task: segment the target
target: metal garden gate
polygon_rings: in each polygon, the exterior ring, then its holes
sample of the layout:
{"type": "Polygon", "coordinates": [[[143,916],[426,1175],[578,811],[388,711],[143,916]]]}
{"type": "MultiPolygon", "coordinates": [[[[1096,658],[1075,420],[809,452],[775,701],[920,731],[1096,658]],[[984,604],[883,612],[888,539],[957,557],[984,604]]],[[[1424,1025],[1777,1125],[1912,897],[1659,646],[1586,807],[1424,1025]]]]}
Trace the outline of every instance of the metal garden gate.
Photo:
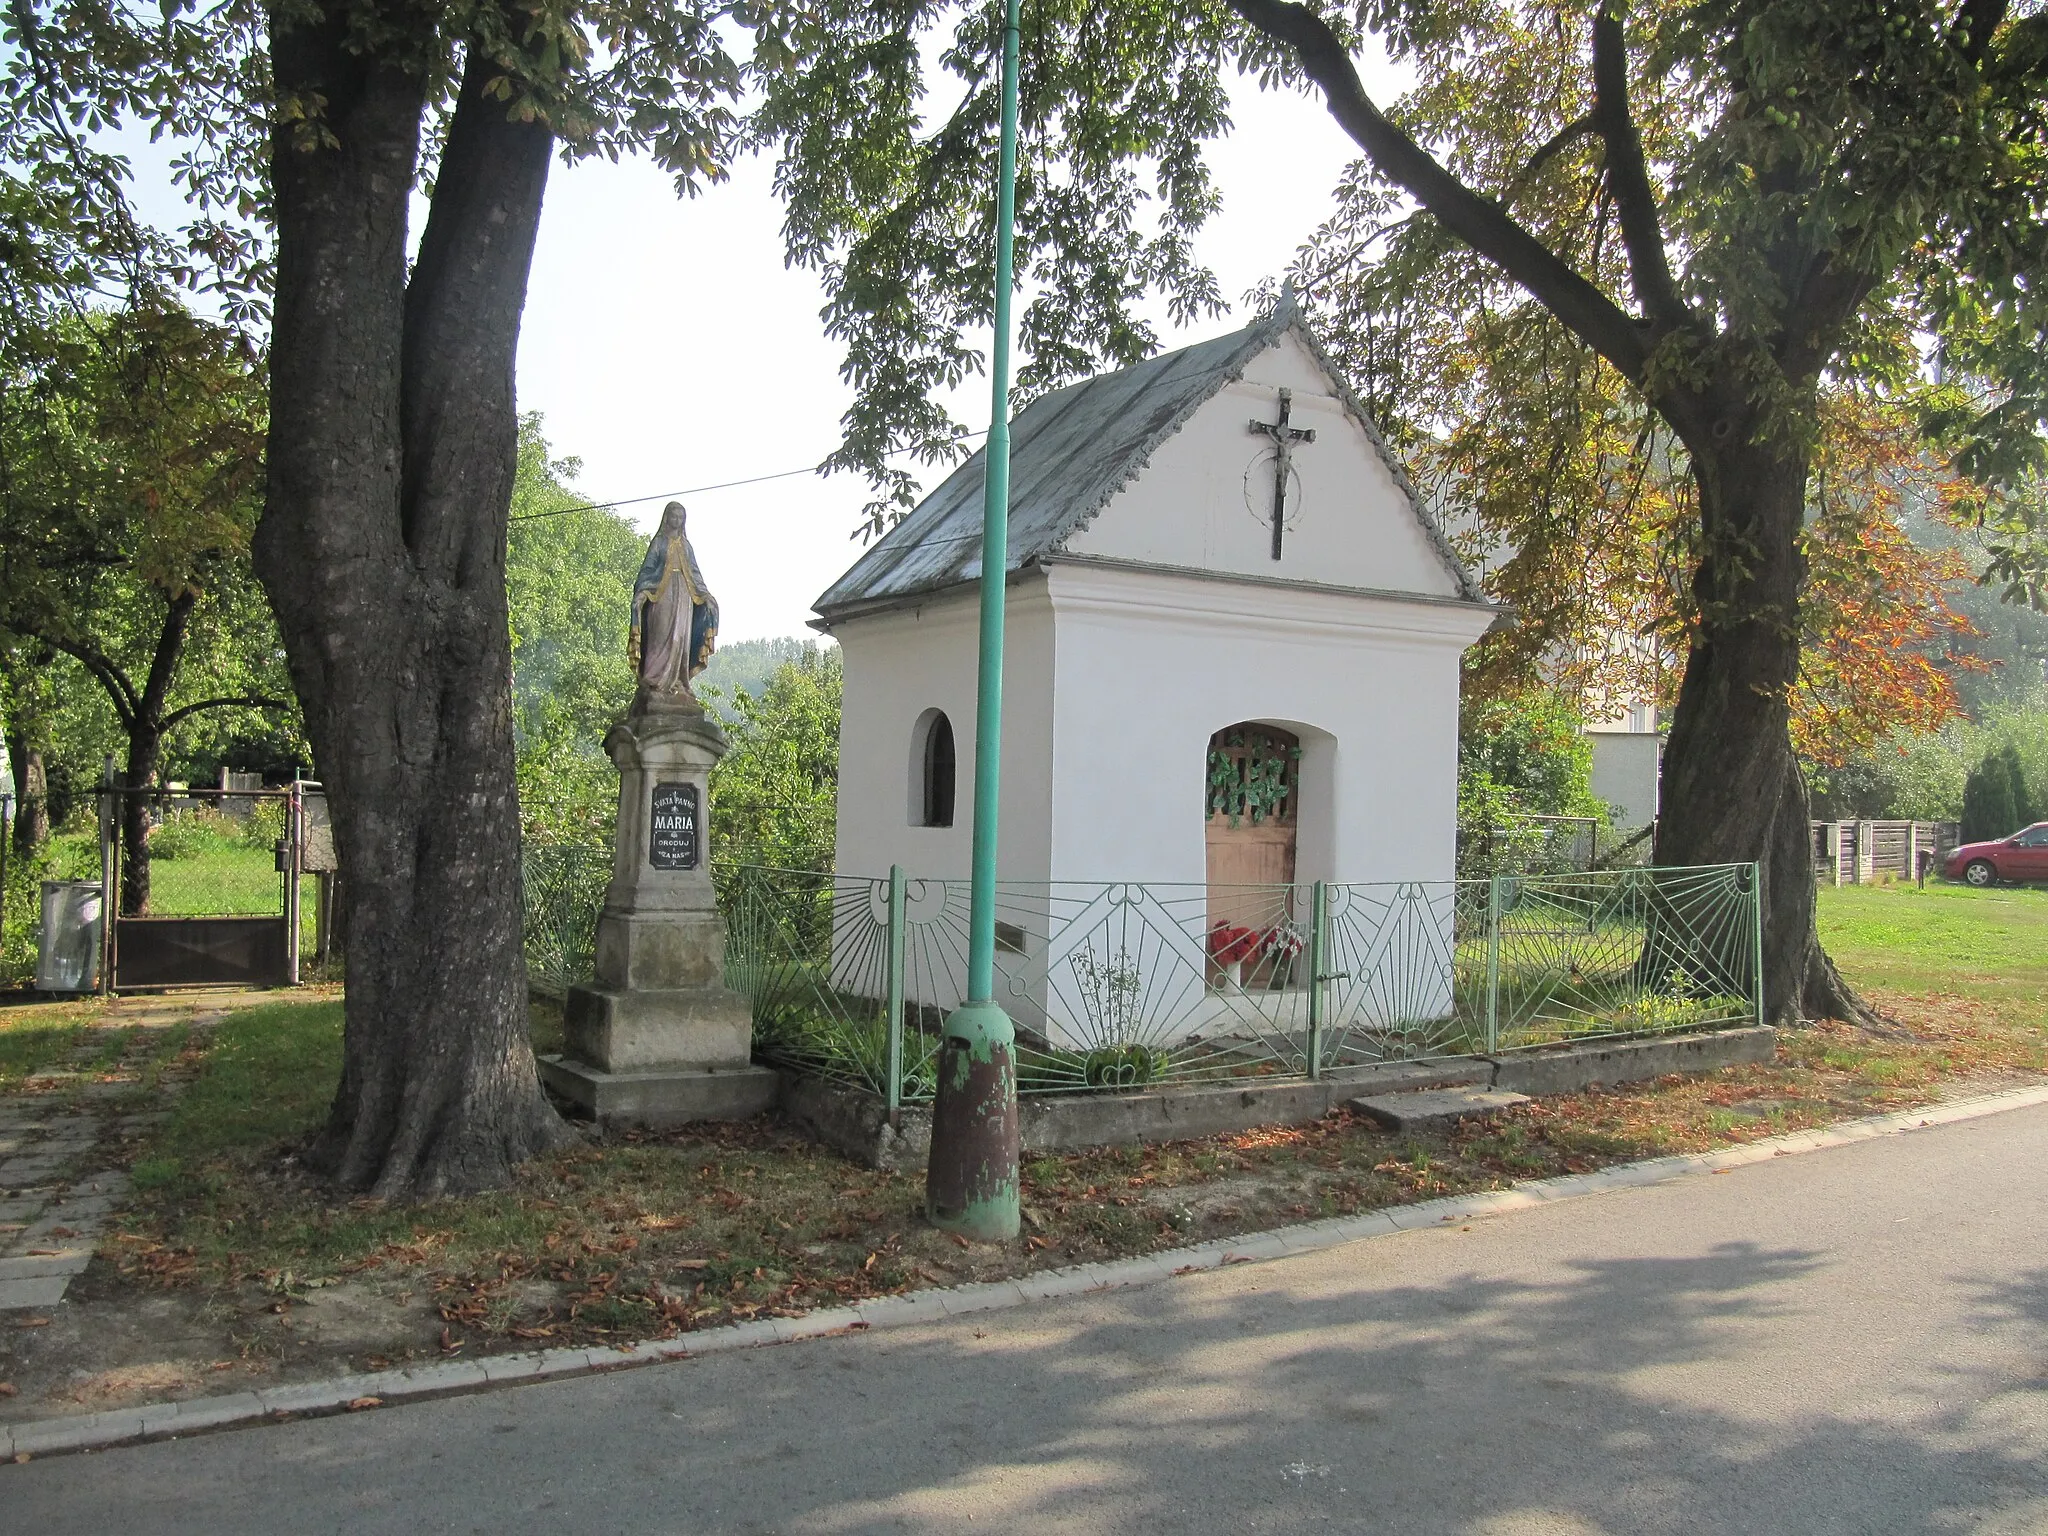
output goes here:
{"type": "Polygon", "coordinates": [[[325,816],[310,817],[306,784],[275,790],[193,788],[101,789],[100,801],[101,860],[106,912],[104,973],[114,991],[218,985],[296,985],[313,886],[306,882],[309,822],[325,816]]]}

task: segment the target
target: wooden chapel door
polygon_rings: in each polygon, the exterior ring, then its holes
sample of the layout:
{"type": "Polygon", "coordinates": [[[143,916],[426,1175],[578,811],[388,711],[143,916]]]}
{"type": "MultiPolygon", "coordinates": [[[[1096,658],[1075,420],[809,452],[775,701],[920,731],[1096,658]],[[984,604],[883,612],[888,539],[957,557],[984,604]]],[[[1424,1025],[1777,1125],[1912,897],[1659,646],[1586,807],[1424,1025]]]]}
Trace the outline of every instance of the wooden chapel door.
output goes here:
{"type": "Polygon", "coordinates": [[[1218,976],[1230,972],[1245,986],[1285,984],[1289,957],[1267,940],[1287,919],[1287,890],[1296,876],[1300,742],[1290,733],[1265,725],[1239,724],[1215,733],[1208,748],[1205,839],[1210,953],[1218,976]]]}

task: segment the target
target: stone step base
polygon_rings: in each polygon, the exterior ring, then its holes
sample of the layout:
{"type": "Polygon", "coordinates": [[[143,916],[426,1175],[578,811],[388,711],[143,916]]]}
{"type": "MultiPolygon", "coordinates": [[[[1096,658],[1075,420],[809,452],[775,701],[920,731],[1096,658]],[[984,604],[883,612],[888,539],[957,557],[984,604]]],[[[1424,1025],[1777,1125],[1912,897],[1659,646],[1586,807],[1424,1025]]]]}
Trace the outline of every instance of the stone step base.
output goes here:
{"type": "Polygon", "coordinates": [[[776,1105],[781,1077],[772,1069],[753,1065],[700,1069],[682,1067],[611,1073],[559,1056],[539,1057],[540,1073],[546,1088],[601,1125],[661,1128],[699,1120],[733,1120],[749,1118],[776,1105]]]}
{"type": "Polygon", "coordinates": [[[1437,1128],[1462,1120],[1487,1116],[1531,1101],[1522,1093],[1473,1088],[1449,1088],[1355,1098],[1348,1102],[1353,1109],[1390,1128],[1401,1131],[1437,1128]]]}

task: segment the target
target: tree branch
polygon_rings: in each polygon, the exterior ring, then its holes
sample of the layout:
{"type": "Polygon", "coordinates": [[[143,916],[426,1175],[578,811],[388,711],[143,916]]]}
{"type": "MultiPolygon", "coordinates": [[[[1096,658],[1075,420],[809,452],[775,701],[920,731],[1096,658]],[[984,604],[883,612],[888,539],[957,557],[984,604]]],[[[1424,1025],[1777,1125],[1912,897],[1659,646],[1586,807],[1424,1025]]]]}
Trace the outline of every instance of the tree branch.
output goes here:
{"type": "Polygon", "coordinates": [[[210,709],[229,707],[240,707],[281,710],[290,708],[289,701],[254,695],[214,698],[183,706],[164,715],[160,728],[165,733],[188,717],[210,709]]]}
{"type": "Polygon", "coordinates": [[[150,671],[136,709],[137,718],[144,723],[158,720],[175,674],[191,617],[198,600],[197,592],[189,588],[168,599],[166,615],[152,659],[150,671]]]}
{"type": "Polygon", "coordinates": [[[1503,271],[1632,382],[1642,384],[1650,346],[1637,321],[1511,217],[1499,203],[1472,190],[1384,117],[1364,90],[1348,52],[1324,19],[1295,0],[1226,0],[1232,10],[1260,32],[1294,50],[1305,72],[1324,90],[1330,113],[1381,172],[1405,189],[1456,236],[1503,271]]]}
{"type": "Polygon", "coordinates": [[[1815,262],[1806,274],[1786,314],[1786,325],[1775,350],[1780,370],[1789,380],[1802,381],[1817,377],[1835,351],[1843,325],[1853,316],[1869,295],[1874,280],[1853,271],[1845,271],[1825,259],[1815,262]]]}
{"type": "Polygon", "coordinates": [[[1596,103],[1592,113],[1605,146],[1609,188],[1614,198],[1635,292],[1645,314],[1667,329],[1690,327],[1693,317],[1681,298],[1670,267],[1654,190],[1648,175],[1640,134],[1628,102],[1626,40],[1616,0],[1604,0],[1593,21],[1592,68],[1596,103]]]}
{"type": "Polygon", "coordinates": [[[1522,187],[1542,169],[1547,163],[1571,144],[1597,131],[1594,114],[1589,112],[1568,123],[1534,153],[1530,159],[1511,181],[1505,196],[1505,201],[1511,202],[1522,187]]]}
{"type": "Polygon", "coordinates": [[[125,730],[132,728],[136,717],[138,699],[133,685],[116,664],[90,644],[45,634],[37,636],[47,644],[75,658],[89,670],[106,691],[125,730]]]}
{"type": "Polygon", "coordinates": [[[1961,51],[1972,64],[1981,64],[1987,56],[1993,36],[2009,12],[2009,0],[1965,0],[1959,9],[1952,35],[1961,51]]]}
{"type": "Polygon", "coordinates": [[[407,544],[420,571],[436,581],[475,581],[477,572],[497,568],[490,580],[502,584],[502,545],[516,459],[514,371],[520,322],[554,139],[545,120],[518,121],[493,87],[507,72],[483,41],[471,37],[428,217],[405,292],[401,390],[404,478],[401,511],[407,544]]]}

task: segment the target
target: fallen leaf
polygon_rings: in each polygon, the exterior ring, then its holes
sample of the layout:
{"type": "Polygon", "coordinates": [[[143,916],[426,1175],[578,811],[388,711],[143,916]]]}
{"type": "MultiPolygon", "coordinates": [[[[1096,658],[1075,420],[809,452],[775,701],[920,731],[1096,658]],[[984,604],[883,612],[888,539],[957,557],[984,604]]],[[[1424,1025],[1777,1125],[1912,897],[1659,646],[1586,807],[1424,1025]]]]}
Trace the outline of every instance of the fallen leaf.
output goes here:
{"type": "Polygon", "coordinates": [[[29,1317],[16,1320],[15,1327],[24,1329],[45,1327],[50,1325],[51,1319],[47,1317],[29,1317]]]}
{"type": "Polygon", "coordinates": [[[955,1244],[964,1250],[970,1247],[969,1241],[963,1236],[957,1233],[949,1233],[948,1235],[955,1244]]]}
{"type": "Polygon", "coordinates": [[[49,1236],[60,1238],[74,1238],[80,1235],[76,1231],[67,1227],[52,1227],[49,1236]]]}
{"type": "Polygon", "coordinates": [[[672,1267],[683,1270],[696,1271],[707,1269],[713,1261],[703,1258],[687,1258],[670,1261],[672,1267]]]}
{"type": "Polygon", "coordinates": [[[444,1326],[440,1338],[440,1346],[443,1351],[451,1353],[463,1348],[464,1340],[454,1338],[449,1327],[444,1326]]]}
{"type": "Polygon", "coordinates": [[[350,1400],[346,1405],[347,1411],[354,1412],[377,1408],[382,1405],[382,1398],[375,1396],[363,1396],[350,1400]]]}
{"type": "Polygon", "coordinates": [[[10,1382],[0,1382],[0,1397],[12,1398],[18,1395],[18,1388],[10,1382]]]}
{"type": "Polygon", "coordinates": [[[52,1256],[60,1256],[64,1250],[44,1247],[28,1248],[25,1255],[31,1257],[52,1256]]]}
{"type": "Polygon", "coordinates": [[[17,1452],[13,1459],[16,1464],[27,1464],[31,1459],[30,1453],[24,1452],[17,1452]]]}

